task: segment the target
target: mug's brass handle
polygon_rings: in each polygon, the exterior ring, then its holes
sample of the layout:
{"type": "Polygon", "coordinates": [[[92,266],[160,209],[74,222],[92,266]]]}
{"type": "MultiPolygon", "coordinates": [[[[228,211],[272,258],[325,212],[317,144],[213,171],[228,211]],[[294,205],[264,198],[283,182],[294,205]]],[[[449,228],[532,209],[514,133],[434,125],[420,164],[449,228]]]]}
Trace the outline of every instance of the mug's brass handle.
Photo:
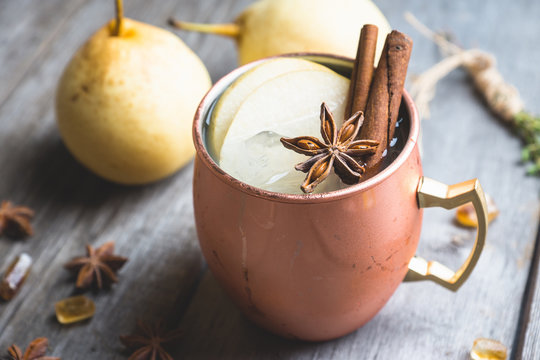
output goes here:
{"type": "Polygon", "coordinates": [[[423,208],[430,207],[442,207],[446,209],[452,209],[460,205],[470,202],[474,205],[478,221],[476,241],[470,254],[462,266],[455,272],[440,263],[433,261],[428,261],[417,256],[413,257],[409,264],[409,270],[404,281],[408,281],[431,280],[444,287],[453,291],[457,291],[461,285],[465,282],[475,266],[478,260],[484,245],[487,232],[488,220],[488,215],[485,197],[479,181],[475,179],[449,186],[426,177],[421,177],[417,192],[417,196],[419,207],[423,208]]]}

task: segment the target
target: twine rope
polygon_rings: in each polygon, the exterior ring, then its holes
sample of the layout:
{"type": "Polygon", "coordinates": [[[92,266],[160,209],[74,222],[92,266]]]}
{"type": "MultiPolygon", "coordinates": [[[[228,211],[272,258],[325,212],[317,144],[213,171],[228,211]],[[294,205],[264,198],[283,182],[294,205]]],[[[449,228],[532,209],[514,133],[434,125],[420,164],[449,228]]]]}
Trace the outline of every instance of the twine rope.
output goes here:
{"type": "Polygon", "coordinates": [[[471,77],[475,85],[491,109],[503,119],[508,122],[513,122],[516,114],[523,111],[524,105],[516,88],[505,82],[502,76],[496,67],[496,60],[493,55],[484,51],[477,49],[464,50],[441,35],[434,32],[428,28],[408,11],[404,17],[417,31],[435,43],[446,57],[438,63],[414,79],[411,90],[411,94],[420,112],[425,118],[429,118],[429,103],[434,97],[437,83],[452,71],[460,67],[464,67],[471,77]]]}

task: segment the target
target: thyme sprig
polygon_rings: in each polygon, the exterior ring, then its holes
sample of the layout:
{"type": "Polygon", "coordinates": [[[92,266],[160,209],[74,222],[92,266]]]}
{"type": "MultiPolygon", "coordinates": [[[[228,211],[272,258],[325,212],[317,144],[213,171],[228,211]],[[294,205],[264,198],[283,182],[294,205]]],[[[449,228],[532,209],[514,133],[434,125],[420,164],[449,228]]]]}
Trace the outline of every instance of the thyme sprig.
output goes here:
{"type": "Polygon", "coordinates": [[[535,175],[540,175],[540,117],[534,116],[529,113],[522,111],[514,116],[514,125],[516,133],[522,138],[524,145],[521,155],[524,162],[529,162],[533,163],[527,169],[528,174],[535,175]]]}

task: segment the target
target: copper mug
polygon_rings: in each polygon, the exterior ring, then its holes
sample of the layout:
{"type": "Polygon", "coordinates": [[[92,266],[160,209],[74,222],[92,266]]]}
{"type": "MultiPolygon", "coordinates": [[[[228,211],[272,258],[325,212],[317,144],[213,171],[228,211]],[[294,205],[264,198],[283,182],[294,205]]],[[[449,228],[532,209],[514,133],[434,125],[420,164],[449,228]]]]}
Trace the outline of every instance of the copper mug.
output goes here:
{"type": "MultiPolygon", "coordinates": [[[[430,280],[451,290],[457,290],[471,273],[482,251],[487,231],[487,209],[482,189],[477,179],[449,186],[423,176],[417,141],[419,133],[419,116],[411,98],[405,91],[403,98],[410,124],[410,134],[402,151],[390,165],[375,176],[356,185],[328,193],[301,195],[274,193],[245,184],[222,171],[208,153],[203,136],[203,122],[208,121],[212,105],[229,85],[240,75],[265,59],[237,68],[217,82],[202,100],[194,119],[193,132],[196,151],[193,188],[196,227],[201,249],[214,276],[245,315],[260,326],[282,336],[314,341],[326,340],[342,336],[359,328],[377,314],[403,280],[430,280]],[[477,238],[469,257],[456,272],[441,264],[415,256],[421,228],[423,207],[453,208],[470,201],[474,204],[478,220],[477,238]]],[[[299,54],[293,55],[350,72],[353,65],[352,59],[328,55],[299,54]]]]}

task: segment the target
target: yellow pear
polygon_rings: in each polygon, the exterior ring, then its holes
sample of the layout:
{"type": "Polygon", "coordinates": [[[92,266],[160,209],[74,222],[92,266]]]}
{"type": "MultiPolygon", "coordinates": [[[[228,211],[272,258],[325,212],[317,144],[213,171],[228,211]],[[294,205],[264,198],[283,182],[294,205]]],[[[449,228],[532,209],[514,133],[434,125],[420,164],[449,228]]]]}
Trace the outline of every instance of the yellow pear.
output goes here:
{"type": "Polygon", "coordinates": [[[191,138],[192,120],[199,102],[212,83],[203,63],[180,39],[171,32],[143,23],[117,16],[117,20],[113,20],[95,33],[75,54],[65,69],[57,87],[56,102],[57,123],[62,137],[67,147],[82,164],[105,179],[124,184],[143,184],[161,179],[173,173],[189,161],[195,153],[191,138]]]}
{"type": "Polygon", "coordinates": [[[239,63],[244,64],[264,57],[287,53],[302,52],[317,52],[330,53],[355,58],[361,28],[365,24],[373,24],[379,27],[376,61],[377,62],[384,45],[384,41],[391,28],[384,16],[372,1],[368,0],[260,0],[244,10],[237,18],[234,23],[226,24],[201,24],[170,20],[171,24],[181,29],[218,34],[233,37],[237,42],[239,54],[239,63]]]}

